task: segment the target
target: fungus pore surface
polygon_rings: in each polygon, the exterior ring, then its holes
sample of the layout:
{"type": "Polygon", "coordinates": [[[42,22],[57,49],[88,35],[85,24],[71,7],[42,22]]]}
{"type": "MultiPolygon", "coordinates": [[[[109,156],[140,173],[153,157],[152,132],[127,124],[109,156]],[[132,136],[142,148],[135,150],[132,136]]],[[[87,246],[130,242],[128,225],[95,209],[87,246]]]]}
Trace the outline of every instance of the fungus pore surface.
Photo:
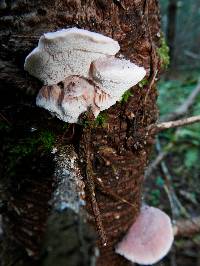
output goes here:
{"type": "Polygon", "coordinates": [[[163,258],[167,254],[170,249],[174,239],[173,234],[173,230],[172,226],[171,221],[167,214],[156,208],[147,206],[143,206],[140,213],[135,222],[130,228],[126,235],[122,240],[116,247],[116,252],[134,263],[145,265],[151,265],[157,262],[163,258]]]}

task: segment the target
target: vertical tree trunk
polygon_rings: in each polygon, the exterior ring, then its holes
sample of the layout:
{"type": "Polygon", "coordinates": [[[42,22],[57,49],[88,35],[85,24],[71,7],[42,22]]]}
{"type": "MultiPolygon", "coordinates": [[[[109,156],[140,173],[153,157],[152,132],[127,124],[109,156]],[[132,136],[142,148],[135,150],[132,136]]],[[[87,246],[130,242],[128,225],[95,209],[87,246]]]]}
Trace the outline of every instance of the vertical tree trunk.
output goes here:
{"type": "MultiPolygon", "coordinates": [[[[139,211],[141,203],[141,191],[144,172],[153,142],[153,137],[149,135],[146,129],[148,125],[155,123],[157,117],[155,77],[160,65],[156,50],[159,45],[160,28],[159,11],[157,0],[125,0],[121,1],[103,0],[97,0],[29,1],[17,0],[15,1],[2,1],[1,9],[0,30],[1,47],[0,52],[1,70],[0,74],[2,99],[2,113],[4,120],[11,128],[7,136],[3,135],[4,142],[9,141],[8,136],[14,137],[14,143],[32,134],[33,129],[50,128],[58,135],[59,145],[66,144],[73,145],[78,157],[82,174],[85,179],[86,187],[86,208],[90,216],[90,222],[95,225],[91,203],[91,197],[86,180],[86,174],[93,180],[99,178],[106,189],[112,191],[120,197],[132,203],[134,208],[103,193],[97,183],[95,187],[96,198],[100,211],[100,219],[102,220],[108,242],[106,247],[102,246],[100,240],[96,241],[101,252],[96,265],[111,266],[129,265],[126,260],[114,252],[114,247],[134,221],[139,211]],[[76,125],[71,125],[67,131],[67,135],[63,134],[63,123],[50,116],[47,112],[34,106],[35,95],[42,85],[23,71],[23,64],[26,56],[36,44],[41,34],[63,28],[74,26],[98,32],[113,38],[119,42],[121,47],[120,53],[138,65],[144,66],[147,71],[148,84],[142,87],[136,86],[131,89],[132,95],[127,102],[118,103],[106,111],[106,120],[103,126],[91,127],[83,127],[76,125]]],[[[7,209],[4,213],[4,229],[6,236],[4,246],[3,265],[18,265],[19,261],[23,261],[24,265],[34,265],[34,260],[24,254],[24,248],[34,259],[38,256],[43,240],[43,235],[46,229],[46,220],[49,215],[51,206],[49,202],[52,196],[56,179],[53,175],[52,155],[37,150],[31,157],[25,156],[17,163],[16,170],[14,174],[7,170],[10,157],[10,146],[3,150],[7,157],[1,155],[2,160],[8,165],[1,166],[2,181],[4,188],[4,198],[7,203],[7,209]],[[21,247],[22,255],[8,254],[8,244],[18,243],[21,247]]]]}
{"type": "Polygon", "coordinates": [[[170,50],[169,53],[171,65],[173,66],[174,62],[174,56],[175,44],[176,30],[176,26],[177,8],[177,0],[170,0],[168,6],[168,15],[167,32],[167,42],[169,46],[170,50]]]}

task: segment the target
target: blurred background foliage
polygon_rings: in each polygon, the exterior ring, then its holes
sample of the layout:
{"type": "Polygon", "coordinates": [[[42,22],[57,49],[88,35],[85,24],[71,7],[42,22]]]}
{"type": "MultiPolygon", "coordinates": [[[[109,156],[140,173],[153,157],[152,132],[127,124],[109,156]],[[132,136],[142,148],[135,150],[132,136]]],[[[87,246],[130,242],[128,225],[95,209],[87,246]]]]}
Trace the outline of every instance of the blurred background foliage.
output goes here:
{"type": "MultiPolygon", "coordinates": [[[[176,129],[169,129],[159,134],[156,141],[156,147],[152,155],[150,163],[155,160],[160,153],[167,150],[167,155],[146,180],[146,184],[144,187],[145,197],[145,201],[166,211],[174,220],[185,219],[200,216],[200,122],[192,125],[187,126],[176,129]],[[178,202],[172,200],[173,196],[173,191],[178,202]],[[176,206],[178,212],[174,211],[176,206]]],[[[160,112],[160,120],[164,120],[166,116],[176,110],[188,97],[200,82],[200,0],[186,0],[182,1],[174,0],[160,0],[162,19],[162,28],[165,39],[170,49],[169,53],[170,57],[170,64],[168,68],[162,76],[158,83],[158,105],[160,112]]],[[[180,237],[176,238],[174,246],[169,255],[156,265],[185,266],[200,266],[200,256],[199,252],[200,244],[200,234],[196,234],[189,237],[180,237]]],[[[182,118],[196,115],[200,115],[200,93],[192,105],[182,118]]]]}
{"type": "Polygon", "coordinates": [[[161,11],[162,17],[162,27],[165,34],[168,39],[169,31],[170,26],[173,27],[175,34],[174,38],[173,47],[174,52],[172,60],[177,70],[195,70],[200,68],[200,49],[199,51],[200,43],[200,0],[184,0],[180,1],[176,0],[160,0],[161,11]],[[173,19],[174,12],[176,17],[173,19]],[[171,4],[171,10],[169,9],[171,4]]]}

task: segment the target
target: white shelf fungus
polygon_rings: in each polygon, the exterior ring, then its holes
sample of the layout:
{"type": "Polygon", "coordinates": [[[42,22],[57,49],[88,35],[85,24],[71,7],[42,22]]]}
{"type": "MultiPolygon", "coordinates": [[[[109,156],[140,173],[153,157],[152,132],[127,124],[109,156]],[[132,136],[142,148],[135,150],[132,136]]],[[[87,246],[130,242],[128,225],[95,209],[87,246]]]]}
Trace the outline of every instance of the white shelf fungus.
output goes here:
{"type": "Polygon", "coordinates": [[[47,33],[42,36],[39,41],[38,47],[33,50],[26,58],[24,67],[29,73],[42,81],[44,85],[37,96],[36,104],[48,110],[62,120],[71,123],[76,123],[80,114],[86,111],[90,107],[96,117],[100,111],[107,109],[121,99],[123,93],[143,79],[146,74],[145,69],[134,64],[127,60],[115,58],[115,54],[119,51],[120,47],[117,41],[98,33],[92,32],[86,30],[74,28],[70,28],[51,33],[47,33]],[[62,84],[57,84],[62,81],[62,84]]]}
{"type": "Polygon", "coordinates": [[[170,249],[174,239],[172,226],[171,221],[167,214],[156,208],[147,206],[143,206],[141,211],[134,224],[130,228],[125,236],[116,248],[116,252],[134,263],[145,265],[151,265],[157,262],[163,258],[167,254],[170,249]]]}
{"type": "Polygon", "coordinates": [[[89,74],[90,65],[92,61],[107,55],[115,55],[120,49],[118,42],[110,38],[103,35],[85,30],[74,28],[65,29],[55,32],[47,33],[40,37],[38,47],[33,50],[26,58],[24,67],[29,73],[42,81],[46,85],[52,85],[64,80],[67,76],[74,75],[79,75],[87,78],[89,74]]]}
{"type": "Polygon", "coordinates": [[[115,58],[116,57],[109,57],[107,58],[101,58],[97,60],[95,60],[92,64],[92,76],[96,83],[98,85],[107,93],[110,95],[117,96],[115,97],[119,98],[119,94],[123,94],[127,89],[135,85],[140,81],[143,79],[146,74],[146,72],[144,68],[143,67],[139,67],[128,60],[115,58]]]}

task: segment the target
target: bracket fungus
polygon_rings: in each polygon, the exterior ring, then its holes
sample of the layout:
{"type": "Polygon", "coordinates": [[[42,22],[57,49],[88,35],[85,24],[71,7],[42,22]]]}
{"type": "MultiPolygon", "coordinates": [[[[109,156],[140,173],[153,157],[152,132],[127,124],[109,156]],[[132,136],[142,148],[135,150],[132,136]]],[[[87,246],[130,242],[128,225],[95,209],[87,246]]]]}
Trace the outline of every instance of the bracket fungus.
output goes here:
{"type": "Polygon", "coordinates": [[[63,80],[70,75],[79,75],[87,78],[89,75],[89,71],[91,62],[99,58],[109,55],[115,55],[120,49],[118,42],[110,38],[100,34],[77,28],[70,28],[68,29],[64,29],[54,32],[46,33],[40,37],[38,45],[26,58],[24,67],[29,73],[42,81],[46,85],[53,85],[63,80]]]}
{"type": "Polygon", "coordinates": [[[111,57],[103,58],[96,60],[92,63],[92,77],[97,85],[104,91],[110,95],[119,99],[119,95],[122,95],[126,90],[135,85],[143,79],[146,74],[144,67],[139,67],[128,60],[111,57]]]}
{"type": "Polygon", "coordinates": [[[46,109],[63,121],[71,123],[77,123],[80,114],[86,111],[90,108],[96,118],[100,111],[107,109],[121,99],[124,92],[129,89],[143,79],[146,74],[145,69],[134,64],[128,60],[116,58],[115,55],[120,49],[118,42],[101,34],[81,29],[74,28],[71,28],[45,34],[41,36],[37,47],[26,57],[24,67],[29,73],[42,81],[44,85],[37,96],[36,104],[46,109]]]}
{"type": "Polygon", "coordinates": [[[169,216],[162,211],[157,208],[152,207],[144,205],[141,209],[140,213],[135,222],[130,228],[126,235],[122,240],[116,247],[116,252],[134,263],[145,265],[151,265],[157,262],[163,258],[167,254],[171,247],[174,238],[172,225],[169,216]]]}

